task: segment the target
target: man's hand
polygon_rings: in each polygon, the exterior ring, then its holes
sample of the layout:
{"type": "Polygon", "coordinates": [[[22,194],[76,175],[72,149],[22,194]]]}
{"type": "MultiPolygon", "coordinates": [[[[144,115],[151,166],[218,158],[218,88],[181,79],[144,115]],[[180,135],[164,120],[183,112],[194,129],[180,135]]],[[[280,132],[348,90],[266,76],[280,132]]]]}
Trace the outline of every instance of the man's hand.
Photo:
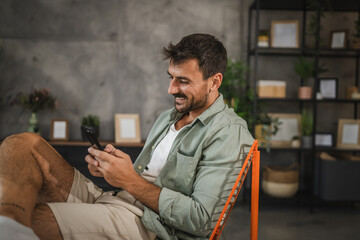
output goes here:
{"type": "Polygon", "coordinates": [[[84,158],[88,164],[89,172],[94,176],[100,177],[104,177],[106,181],[110,184],[115,187],[125,188],[125,184],[138,176],[133,167],[132,161],[128,155],[109,144],[103,151],[90,147],[87,151],[92,155],[88,155],[84,158]]]}

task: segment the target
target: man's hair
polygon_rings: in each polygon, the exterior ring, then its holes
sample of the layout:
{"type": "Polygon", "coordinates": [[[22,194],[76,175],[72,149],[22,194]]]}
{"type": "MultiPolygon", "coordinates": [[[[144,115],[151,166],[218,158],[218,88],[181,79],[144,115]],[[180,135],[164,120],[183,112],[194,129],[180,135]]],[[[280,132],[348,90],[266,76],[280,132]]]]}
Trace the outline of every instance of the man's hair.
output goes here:
{"type": "Polygon", "coordinates": [[[226,70],[227,62],[227,53],[222,43],[213,36],[208,34],[194,34],[183,37],[180,42],[175,45],[170,42],[167,48],[165,46],[162,52],[165,56],[164,60],[169,59],[174,64],[180,64],[187,60],[192,59],[197,59],[198,61],[199,67],[204,79],[207,79],[215,74],[220,72],[223,76],[226,70]]]}

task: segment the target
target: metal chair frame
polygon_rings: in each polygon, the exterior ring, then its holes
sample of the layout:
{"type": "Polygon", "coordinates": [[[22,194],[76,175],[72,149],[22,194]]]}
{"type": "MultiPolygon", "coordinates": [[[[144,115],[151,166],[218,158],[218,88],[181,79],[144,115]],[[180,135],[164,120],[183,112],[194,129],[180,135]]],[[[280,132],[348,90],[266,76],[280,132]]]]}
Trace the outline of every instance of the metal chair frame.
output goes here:
{"type": "Polygon", "coordinates": [[[258,216],[259,194],[259,185],[260,163],[260,153],[258,149],[258,142],[259,141],[255,140],[245,160],[228,198],[220,216],[210,238],[212,240],[219,239],[222,232],[224,228],[226,222],[233,207],[243,184],[246,176],[250,168],[251,163],[252,165],[252,172],[251,195],[251,202],[250,237],[251,240],[258,240],[258,216]]]}

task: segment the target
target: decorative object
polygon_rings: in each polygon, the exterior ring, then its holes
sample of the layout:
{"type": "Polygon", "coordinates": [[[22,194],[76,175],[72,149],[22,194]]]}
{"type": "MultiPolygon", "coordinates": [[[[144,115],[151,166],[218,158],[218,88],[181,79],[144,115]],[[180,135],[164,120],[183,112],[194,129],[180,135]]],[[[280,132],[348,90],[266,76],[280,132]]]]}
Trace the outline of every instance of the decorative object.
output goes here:
{"type": "Polygon", "coordinates": [[[291,147],[296,148],[300,148],[301,146],[301,142],[299,136],[294,136],[291,141],[291,147]]]}
{"type": "Polygon", "coordinates": [[[358,93],[358,87],[356,86],[349,86],[351,87],[347,87],[346,98],[349,99],[353,99],[352,96],[353,93],[358,93]]]}
{"type": "Polygon", "coordinates": [[[268,115],[268,114],[264,113],[259,115],[256,121],[255,130],[255,137],[259,142],[259,146],[262,147],[266,148],[266,151],[269,152],[270,150],[271,144],[270,139],[271,141],[271,136],[277,133],[280,124],[278,118],[273,118],[268,115]]]}
{"type": "Polygon", "coordinates": [[[286,96],[286,83],[285,81],[271,80],[259,80],[257,83],[257,93],[259,98],[285,98],[286,96]]]}
{"type": "Polygon", "coordinates": [[[333,145],[333,134],[329,133],[316,133],[315,136],[315,146],[328,147],[332,147],[333,145]]]}
{"type": "Polygon", "coordinates": [[[331,34],[330,48],[336,49],[337,48],[346,48],[347,38],[347,30],[335,30],[337,31],[332,31],[331,34]]]}
{"type": "Polygon", "coordinates": [[[288,48],[298,48],[299,46],[299,22],[296,20],[288,20],[286,21],[272,21],[271,24],[271,47],[288,48]]]}
{"type": "Polygon", "coordinates": [[[338,78],[320,78],[319,81],[319,90],[322,95],[322,98],[325,99],[336,99],[337,97],[337,96],[338,78]]]}
{"type": "MultiPolygon", "coordinates": [[[[83,116],[81,119],[81,125],[84,126],[85,126],[93,131],[96,138],[98,138],[100,133],[99,127],[100,125],[100,120],[99,116],[90,114],[86,116],[83,116]]],[[[82,137],[83,141],[87,141],[87,140],[86,136],[82,133],[82,137]]]]}
{"type": "Polygon", "coordinates": [[[283,146],[290,147],[291,145],[291,140],[292,140],[294,136],[300,136],[301,134],[301,124],[300,126],[301,119],[301,115],[299,114],[295,114],[275,113],[269,113],[270,118],[277,118],[280,125],[277,132],[271,138],[271,146],[283,146]]]}
{"type": "Polygon", "coordinates": [[[140,143],[141,141],[140,125],[139,114],[115,114],[115,142],[118,143],[129,142],[133,142],[140,143]]]}
{"type": "Polygon", "coordinates": [[[339,119],[338,123],[337,142],[337,147],[339,148],[352,149],[360,149],[360,120],[352,119],[339,119]]]}
{"type": "Polygon", "coordinates": [[[359,19],[354,22],[355,26],[355,33],[353,35],[354,38],[352,40],[352,48],[356,49],[360,49],[360,19],[359,19]]]}
{"type": "Polygon", "coordinates": [[[294,67],[295,71],[300,77],[303,81],[303,85],[299,87],[298,95],[299,99],[311,99],[312,97],[312,87],[308,86],[311,84],[309,82],[310,78],[314,78],[316,67],[317,67],[317,73],[320,74],[325,72],[328,71],[321,66],[317,66],[314,60],[310,62],[306,60],[303,56],[300,56],[298,61],[296,62],[294,67]]]}
{"type": "Polygon", "coordinates": [[[68,120],[66,119],[53,119],[51,125],[50,139],[54,141],[63,140],[68,141],[69,137],[69,131],[68,120]]]}
{"type": "Polygon", "coordinates": [[[269,47],[269,37],[268,30],[261,30],[259,31],[258,40],[258,47],[269,47]]]}
{"type": "Polygon", "coordinates": [[[18,103],[24,107],[26,109],[30,110],[31,112],[31,117],[29,120],[29,126],[28,131],[30,132],[34,132],[40,134],[39,126],[37,116],[37,112],[41,110],[47,109],[47,108],[52,110],[56,108],[57,107],[57,103],[55,98],[50,94],[50,90],[48,88],[44,88],[42,89],[35,89],[31,92],[28,94],[24,94],[20,92],[18,95],[18,103]]]}
{"type": "Polygon", "coordinates": [[[313,116],[312,111],[307,110],[305,109],[302,110],[301,119],[301,130],[302,134],[301,139],[303,149],[304,148],[310,148],[312,147],[312,143],[313,123],[313,116]]]}
{"type": "Polygon", "coordinates": [[[265,165],[263,169],[262,189],[263,189],[265,193],[271,196],[276,197],[286,198],[291,197],[295,195],[299,188],[299,167],[298,163],[294,163],[288,166],[273,166],[265,165]]]}

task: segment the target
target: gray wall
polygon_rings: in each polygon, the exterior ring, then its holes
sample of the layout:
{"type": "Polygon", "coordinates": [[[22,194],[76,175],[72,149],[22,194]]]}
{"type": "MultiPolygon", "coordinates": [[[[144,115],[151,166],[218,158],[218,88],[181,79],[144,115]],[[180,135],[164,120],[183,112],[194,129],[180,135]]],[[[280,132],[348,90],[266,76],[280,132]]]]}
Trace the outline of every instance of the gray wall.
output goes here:
{"type": "Polygon", "coordinates": [[[167,94],[168,80],[166,72],[168,63],[162,61],[160,50],[172,40],[175,44],[185,35],[197,32],[206,32],[214,35],[224,42],[231,58],[240,58],[245,45],[244,24],[249,1],[235,0],[184,0],[180,1],[172,0],[101,0],[26,0],[0,0],[0,34],[2,54],[0,64],[0,93],[5,100],[0,109],[0,139],[14,133],[26,131],[30,111],[25,111],[19,106],[8,107],[8,98],[20,91],[28,93],[34,88],[48,87],[59,102],[59,108],[52,112],[48,110],[39,112],[40,125],[42,136],[48,139],[51,118],[67,118],[70,123],[70,139],[80,139],[79,127],[81,116],[88,114],[95,114],[101,116],[100,139],[114,140],[114,113],[139,113],[141,120],[142,139],[145,139],[157,116],[164,110],[172,107],[172,97],[167,94]]]}

